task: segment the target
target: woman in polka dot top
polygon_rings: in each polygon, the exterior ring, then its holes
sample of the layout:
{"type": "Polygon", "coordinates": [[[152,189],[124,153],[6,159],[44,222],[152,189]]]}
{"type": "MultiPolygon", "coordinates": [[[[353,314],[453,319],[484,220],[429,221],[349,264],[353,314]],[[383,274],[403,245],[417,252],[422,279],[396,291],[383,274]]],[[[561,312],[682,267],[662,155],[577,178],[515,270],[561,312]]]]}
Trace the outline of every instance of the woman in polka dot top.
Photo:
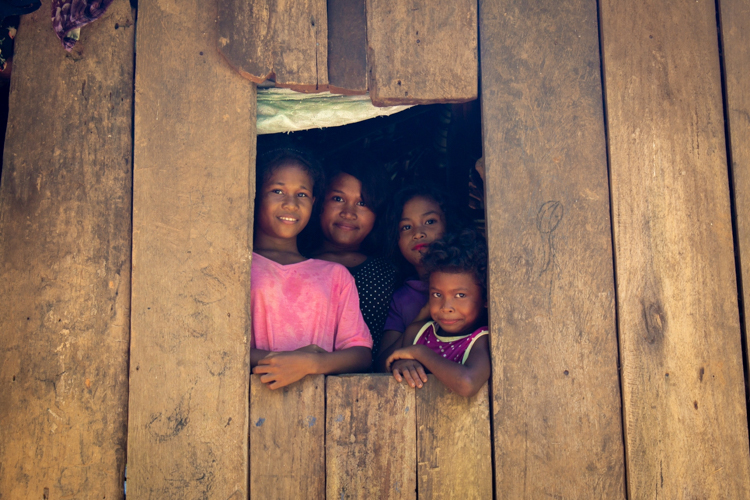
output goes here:
{"type": "Polygon", "coordinates": [[[378,352],[390,301],[395,286],[396,270],[390,260],[379,255],[383,239],[378,237],[380,224],[378,216],[383,200],[385,190],[382,169],[366,158],[349,155],[339,161],[327,187],[320,211],[320,236],[314,249],[309,253],[314,258],[339,263],[347,267],[354,278],[359,295],[361,312],[373,338],[373,354],[378,352]]]}

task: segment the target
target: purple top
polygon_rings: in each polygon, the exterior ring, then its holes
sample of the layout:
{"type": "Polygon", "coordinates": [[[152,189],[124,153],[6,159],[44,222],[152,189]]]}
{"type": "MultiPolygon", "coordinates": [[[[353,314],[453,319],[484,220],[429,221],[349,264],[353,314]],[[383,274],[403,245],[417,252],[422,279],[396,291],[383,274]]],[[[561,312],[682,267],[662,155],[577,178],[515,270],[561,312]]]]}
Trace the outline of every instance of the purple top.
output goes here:
{"type": "Polygon", "coordinates": [[[387,319],[385,320],[384,330],[394,330],[403,333],[410,324],[412,323],[428,300],[428,285],[419,279],[411,279],[406,281],[404,285],[395,291],[391,300],[387,319]]]}
{"type": "Polygon", "coordinates": [[[447,359],[456,363],[464,364],[468,358],[472,347],[478,338],[489,333],[487,326],[481,327],[469,334],[461,336],[441,336],[436,333],[437,323],[434,321],[429,321],[422,327],[414,341],[413,345],[424,345],[437,354],[447,359]]]}

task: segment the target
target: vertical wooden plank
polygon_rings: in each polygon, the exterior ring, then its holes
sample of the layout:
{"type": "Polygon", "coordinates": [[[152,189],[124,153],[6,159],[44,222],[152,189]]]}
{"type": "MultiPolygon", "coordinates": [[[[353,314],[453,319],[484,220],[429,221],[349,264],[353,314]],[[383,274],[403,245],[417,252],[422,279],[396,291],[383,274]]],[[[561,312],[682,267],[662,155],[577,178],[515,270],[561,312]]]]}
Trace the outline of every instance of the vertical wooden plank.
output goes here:
{"type": "Polygon", "coordinates": [[[325,0],[219,0],[218,37],[219,50],[230,64],[245,77],[256,83],[261,83],[268,79],[273,79],[278,87],[285,87],[304,92],[325,91],[328,87],[327,9],[325,0]]]}
{"type": "Polygon", "coordinates": [[[624,466],[617,357],[613,271],[596,4],[595,0],[480,1],[483,121],[487,225],[489,249],[490,300],[496,494],[498,498],[624,498],[624,466]]]}
{"type": "Polygon", "coordinates": [[[250,497],[258,499],[321,499],[325,497],[325,381],[323,375],[309,376],[292,385],[273,391],[260,382],[259,376],[253,375],[251,381],[250,469],[251,473],[250,497]]]}
{"type": "MultiPolygon", "coordinates": [[[[740,260],[740,292],[743,299],[741,306],[744,310],[745,324],[750,316],[750,2],[738,0],[720,0],[720,24],[724,58],[726,101],[725,115],[727,119],[730,168],[732,173],[736,219],[736,251],[740,260]]],[[[746,360],[745,370],[750,370],[750,363],[746,360]]],[[[745,332],[745,341],[747,344],[747,332],[745,332]]]]}
{"type": "Polygon", "coordinates": [[[123,498],[128,387],[127,381],[130,291],[130,234],[133,67],[134,27],[129,1],[116,0],[103,17],[83,30],[81,40],[70,54],[64,51],[50,26],[50,2],[46,0],[40,10],[23,18],[16,43],[0,203],[0,400],[0,498],[123,498]]]}
{"type": "Polygon", "coordinates": [[[255,144],[255,86],[232,71],[216,51],[216,1],[185,0],[178,3],[160,0],[139,1],[135,118],[132,317],[128,459],[128,494],[138,498],[245,498],[247,494],[249,369],[249,250],[251,234],[255,144]]]}
{"type": "Polygon", "coordinates": [[[366,0],[369,77],[369,88],[372,101],[376,106],[460,102],[476,99],[478,92],[477,26],[477,3],[470,0],[456,0],[438,3],[428,0],[366,0]]]}
{"type": "Polygon", "coordinates": [[[416,418],[414,389],[399,383],[389,374],[327,377],[326,384],[326,497],[330,499],[416,499],[416,418]]]}
{"type": "Polygon", "coordinates": [[[367,41],[365,0],[328,0],[327,4],[328,22],[328,67],[329,89],[332,93],[351,94],[367,94],[367,41]]]}
{"type": "Polygon", "coordinates": [[[641,0],[628,2],[604,0],[600,3],[608,121],[621,354],[629,494],[634,498],[748,498],[750,494],[750,463],[725,146],[715,5],[711,0],[668,2],[641,0]]]}
{"type": "Polygon", "coordinates": [[[419,498],[438,500],[448,500],[457,498],[483,500],[492,498],[492,468],[489,397],[487,384],[482,388],[479,393],[471,398],[460,397],[452,393],[432,375],[428,375],[429,382],[416,392],[418,486],[419,498]]]}

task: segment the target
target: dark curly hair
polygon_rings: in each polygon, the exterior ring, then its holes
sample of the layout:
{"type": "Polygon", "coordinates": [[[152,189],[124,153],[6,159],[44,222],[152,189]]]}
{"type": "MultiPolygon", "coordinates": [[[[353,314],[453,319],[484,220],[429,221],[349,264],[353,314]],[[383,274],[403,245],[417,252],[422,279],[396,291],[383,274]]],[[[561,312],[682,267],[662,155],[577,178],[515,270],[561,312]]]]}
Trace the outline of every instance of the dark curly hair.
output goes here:
{"type": "Polygon", "coordinates": [[[399,238],[399,225],[404,207],[412,198],[421,197],[436,201],[444,215],[446,232],[458,232],[464,226],[464,222],[459,211],[444,190],[432,184],[409,185],[403,188],[396,193],[390,201],[386,215],[386,233],[385,237],[387,248],[387,255],[398,268],[400,275],[400,280],[406,279],[414,270],[401,253],[398,246],[399,238]]]}
{"type": "Polygon", "coordinates": [[[487,259],[488,255],[486,241],[478,232],[472,229],[465,229],[457,233],[446,233],[443,238],[432,243],[422,258],[422,263],[428,275],[434,272],[463,273],[471,273],[482,290],[485,300],[487,293],[487,259]]]}

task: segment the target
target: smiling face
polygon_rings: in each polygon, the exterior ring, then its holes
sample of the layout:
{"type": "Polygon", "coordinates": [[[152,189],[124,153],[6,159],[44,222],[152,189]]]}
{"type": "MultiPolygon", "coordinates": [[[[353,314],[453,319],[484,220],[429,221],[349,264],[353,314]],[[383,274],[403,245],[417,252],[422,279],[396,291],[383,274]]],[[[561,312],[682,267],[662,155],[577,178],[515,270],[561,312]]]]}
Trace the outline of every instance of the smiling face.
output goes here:
{"type": "Polygon", "coordinates": [[[438,203],[430,198],[418,196],[411,199],[404,205],[399,226],[399,235],[398,246],[405,259],[414,266],[419,274],[423,274],[423,269],[421,265],[421,259],[430,243],[441,238],[445,231],[445,216],[438,203]]]}
{"type": "Polygon", "coordinates": [[[350,174],[341,173],[333,179],[325,196],[320,218],[321,228],[325,239],[338,249],[348,251],[358,251],[362,242],[372,230],[376,219],[375,213],[368,207],[363,199],[361,182],[350,174]]]}
{"type": "Polygon", "coordinates": [[[463,335],[471,333],[483,325],[478,324],[483,318],[483,313],[486,306],[481,286],[476,282],[472,273],[460,272],[455,273],[439,272],[430,273],[429,301],[431,317],[437,322],[442,330],[451,335],[463,335]]]}
{"type": "Polygon", "coordinates": [[[261,236],[274,239],[285,240],[295,238],[307,224],[311,216],[314,200],[312,195],[313,189],[313,182],[307,171],[298,163],[291,161],[282,164],[272,171],[259,193],[258,213],[256,215],[256,229],[261,236]]]}

